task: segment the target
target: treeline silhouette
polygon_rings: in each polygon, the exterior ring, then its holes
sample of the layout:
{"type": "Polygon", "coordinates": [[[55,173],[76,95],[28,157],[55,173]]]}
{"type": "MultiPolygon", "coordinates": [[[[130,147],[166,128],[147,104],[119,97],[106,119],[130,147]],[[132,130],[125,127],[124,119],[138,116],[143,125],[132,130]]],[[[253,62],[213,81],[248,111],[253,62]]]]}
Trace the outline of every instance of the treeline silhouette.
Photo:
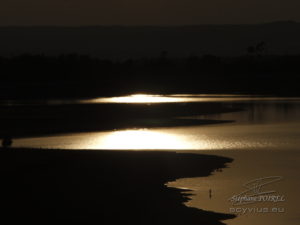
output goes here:
{"type": "Polygon", "coordinates": [[[7,58],[0,58],[0,66],[1,86],[0,97],[4,99],[27,98],[63,98],[121,95],[135,92],[164,93],[232,93],[284,95],[297,96],[300,92],[297,83],[300,77],[300,55],[264,55],[249,51],[247,55],[236,57],[220,57],[212,55],[199,56],[193,55],[186,58],[169,58],[167,52],[162,52],[160,56],[156,58],[131,59],[120,61],[93,58],[86,55],[70,54],[57,56],[35,55],[26,54],[7,58]]]}

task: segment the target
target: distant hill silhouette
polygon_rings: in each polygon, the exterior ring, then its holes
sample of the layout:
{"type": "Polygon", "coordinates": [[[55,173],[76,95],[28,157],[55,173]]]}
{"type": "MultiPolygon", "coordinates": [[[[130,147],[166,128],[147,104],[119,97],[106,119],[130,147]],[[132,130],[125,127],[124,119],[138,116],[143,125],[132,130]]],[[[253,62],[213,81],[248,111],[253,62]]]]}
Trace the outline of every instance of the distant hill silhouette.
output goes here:
{"type": "Polygon", "coordinates": [[[121,26],[75,27],[0,27],[0,56],[9,56],[18,55],[23,53],[38,54],[54,54],[54,55],[71,53],[86,54],[97,57],[109,59],[113,59],[149,57],[156,57],[163,51],[170,56],[185,57],[192,54],[199,55],[210,54],[222,56],[233,56],[245,54],[248,47],[264,41],[267,45],[268,54],[296,54],[300,53],[300,23],[289,21],[278,21],[280,22],[252,25],[210,25],[188,26],[161,27],[153,26],[121,26]]]}

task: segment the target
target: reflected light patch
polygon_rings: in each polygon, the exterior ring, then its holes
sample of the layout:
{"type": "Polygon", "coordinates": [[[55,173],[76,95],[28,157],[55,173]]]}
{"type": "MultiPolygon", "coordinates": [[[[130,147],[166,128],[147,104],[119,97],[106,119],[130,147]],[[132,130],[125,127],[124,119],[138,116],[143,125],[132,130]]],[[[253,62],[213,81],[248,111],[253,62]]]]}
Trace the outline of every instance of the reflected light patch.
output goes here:
{"type": "Polygon", "coordinates": [[[168,134],[161,132],[142,130],[127,130],[125,131],[117,131],[109,134],[98,143],[99,148],[106,149],[186,149],[190,147],[187,142],[174,135],[168,134]]]}
{"type": "Polygon", "coordinates": [[[99,98],[93,99],[80,101],[82,102],[80,103],[164,103],[181,102],[185,102],[186,100],[185,98],[179,97],[166,96],[158,95],[137,94],[136,94],[132,95],[126,96],[117,97],[101,98],[99,98]]]}
{"type": "Polygon", "coordinates": [[[167,97],[156,95],[148,95],[140,94],[136,94],[134,95],[127,96],[121,97],[116,97],[111,99],[112,102],[121,103],[160,103],[175,102],[179,102],[180,100],[180,99],[172,97],[167,97]]]}
{"type": "MultiPolygon", "coordinates": [[[[132,95],[116,97],[103,97],[90,99],[80,100],[76,103],[83,104],[95,104],[108,103],[141,104],[164,103],[180,103],[185,102],[183,103],[200,102],[228,102],[251,101],[282,101],[286,98],[265,97],[261,97],[238,95],[215,95],[199,94],[201,95],[193,94],[188,94],[166,95],[159,95],[137,94],[132,95]]],[[[293,101],[300,101],[300,98],[293,98],[293,101]]],[[[289,97],[285,100],[291,100],[289,97]]]]}

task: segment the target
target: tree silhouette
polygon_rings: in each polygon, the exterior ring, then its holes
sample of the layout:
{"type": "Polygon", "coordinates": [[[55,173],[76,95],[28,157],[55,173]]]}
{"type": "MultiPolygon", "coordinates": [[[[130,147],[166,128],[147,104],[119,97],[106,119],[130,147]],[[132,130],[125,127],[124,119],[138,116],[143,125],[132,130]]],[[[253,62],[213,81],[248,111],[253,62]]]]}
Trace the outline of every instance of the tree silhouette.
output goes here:
{"type": "Polygon", "coordinates": [[[254,46],[249,46],[247,49],[247,53],[253,55],[251,54],[256,54],[256,55],[260,56],[267,51],[267,46],[266,42],[262,41],[263,42],[260,42],[254,46]]]}

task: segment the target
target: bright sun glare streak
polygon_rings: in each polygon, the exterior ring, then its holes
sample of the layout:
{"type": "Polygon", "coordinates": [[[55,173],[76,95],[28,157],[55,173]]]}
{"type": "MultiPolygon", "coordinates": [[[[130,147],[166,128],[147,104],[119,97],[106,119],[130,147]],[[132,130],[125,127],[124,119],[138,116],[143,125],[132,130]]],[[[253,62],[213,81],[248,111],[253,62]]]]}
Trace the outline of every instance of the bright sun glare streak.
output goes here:
{"type": "MultiPolygon", "coordinates": [[[[228,102],[237,101],[257,101],[268,100],[268,101],[272,100],[276,101],[281,100],[285,100],[284,98],[270,97],[264,97],[264,98],[252,96],[242,95],[230,95],[196,94],[187,94],[163,95],[159,95],[137,94],[132,95],[116,97],[102,97],[91,99],[81,100],[78,102],[82,104],[99,103],[113,103],[136,104],[141,104],[164,103],[180,103],[185,102],[183,103],[200,102],[228,102]]],[[[300,98],[293,98],[294,101],[300,101],[300,98]]]]}
{"type": "Polygon", "coordinates": [[[157,95],[150,95],[140,94],[137,94],[128,96],[120,97],[116,97],[111,99],[112,102],[121,103],[162,103],[173,102],[177,102],[181,99],[170,97],[165,97],[157,95]]]}
{"type": "Polygon", "coordinates": [[[116,131],[112,133],[107,135],[104,139],[98,142],[97,145],[103,149],[160,149],[184,149],[188,148],[187,143],[183,140],[180,139],[174,135],[168,134],[161,132],[142,130],[127,130],[123,131],[116,131]]]}
{"type": "Polygon", "coordinates": [[[170,97],[158,95],[137,94],[136,94],[133,94],[133,95],[117,97],[98,98],[94,99],[80,101],[83,103],[163,103],[178,102],[182,102],[186,101],[186,99],[181,97],[170,97]]]}

